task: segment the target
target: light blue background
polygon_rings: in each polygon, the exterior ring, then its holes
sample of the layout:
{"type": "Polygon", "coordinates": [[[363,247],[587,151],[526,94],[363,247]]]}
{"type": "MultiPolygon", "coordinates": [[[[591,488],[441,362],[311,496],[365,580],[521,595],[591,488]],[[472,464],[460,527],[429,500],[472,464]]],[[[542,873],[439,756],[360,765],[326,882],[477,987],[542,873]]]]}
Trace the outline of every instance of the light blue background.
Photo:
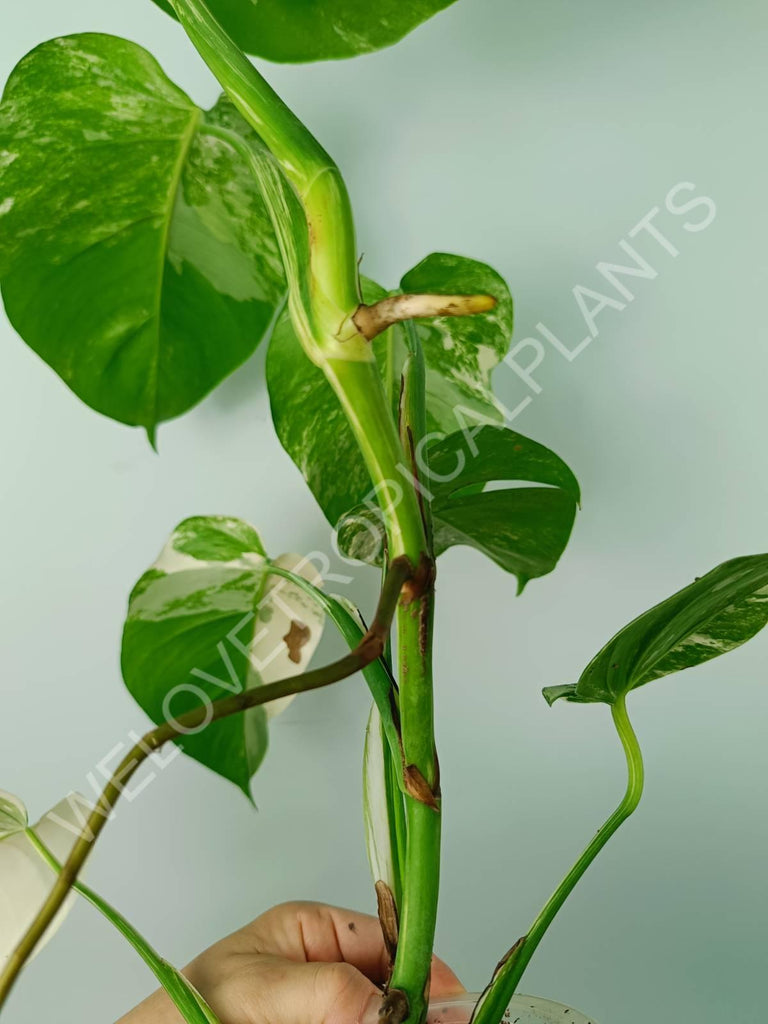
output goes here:
{"type": "MultiPolygon", "coordinates": [[[[606,715],[600,708],[545,707],[540,687],[573,678],[602,643],[630,618],[727,557],[766,549],[766,418],[765,68],[768,16],[762,2],[661,2],[463,0],[394,49],[350,63],[267,69],[268,77],[337,157],[351,185],[365,272],[389,284],[430,250],[447,249],[486,259],[511,281],[522,339],[540,319],[572,346],[585,333],[570,289],[598,286],[595,263],[619,259],[618,241],[679,181],[690,181],[717,203],[717,219],[705,232],[691,233],[665,211],[657,222],[681,252],[674,260],[649,239],[637,244],[660,271],[656,280],[636,282],[634,304],[599,316],[600,336],[573,364],[551,351],[537,372],[542,392],[514,425],[560,451],[581,477],[585,506],[559,570],[515,600],[513,580],[469,550],[455,550],[442,560],[439,580],[437,714],[445,799],[445,857],[438,948],[473,989],[483,986],[495,961],[518,936],[623,789],[622,761],[606,715]]],[[[0,326],[0,433],[2,440],[2,711],[0,715],[0,782],[40,814],[72,787],[89,791],[88,774],[144,718],[121,688],[117,655],[126,595],[178,519],[218,511],[252,519],[273,551],[327,547],[328,529],[272,432],[260,355],[190,415],[161,429],[159,459],[138,432],[113,424],[80,405],[3,322],[0,326]]],[[[768,636],[729,657],[637,693],[631,707],[648,763],[647,799],[573,897],[531,966],[524,988],[580,1007],[602,1024],[756,1024],[765,1020],[768,826],[768,636]]],[[[274,727],[271,752],[255,783],[256,814],[236,791],[195,764],[177,761],[109,826],[91,867],[90,880],[178,964],[277,900],[304,897],[373,909],[360,823],[359,753],[368,701],[359,680],[300,699],[274,727]]],[[[108,1024],[152,987],[144,968],[90,909],[81,907],[20,984],[7,1013],[8,1024],[108,1024]]],[[[0,14],[0,75],[43,38],[87,29],[122,34],[147,46],[200,104],[211,104],[217,88],[176,26],[147,1],[25,0],[0,14]]],[[[501,397],[512,407],[528,393],[511,368],[496,374],[501,397]]],[[[350,591],[370,608],[376,579],[360,571],[350,591]]],[[[330,639],[319,656],[339,650],[330,639]]]]}

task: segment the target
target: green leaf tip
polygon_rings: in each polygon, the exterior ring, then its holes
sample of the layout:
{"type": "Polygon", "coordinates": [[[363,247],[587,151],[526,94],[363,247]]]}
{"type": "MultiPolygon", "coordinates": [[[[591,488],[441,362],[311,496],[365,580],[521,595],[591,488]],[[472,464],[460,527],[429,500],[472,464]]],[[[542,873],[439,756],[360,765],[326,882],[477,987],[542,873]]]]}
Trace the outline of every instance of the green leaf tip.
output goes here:
{"type": "Polygon", "coordinates": [[[577,694],[576,684],[561,684],[543,688],[542,695],[550,707],[554,705],[560,699],[573,703],[592,703],[581,698],[577,694]]]}

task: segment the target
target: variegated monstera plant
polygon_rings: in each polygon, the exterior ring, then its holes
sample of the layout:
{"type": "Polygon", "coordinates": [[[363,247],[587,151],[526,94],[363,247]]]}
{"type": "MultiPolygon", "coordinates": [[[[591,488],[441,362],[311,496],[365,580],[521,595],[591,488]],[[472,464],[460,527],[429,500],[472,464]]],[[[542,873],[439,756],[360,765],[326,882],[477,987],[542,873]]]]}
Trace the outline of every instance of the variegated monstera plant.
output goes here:
{"type": "MultiPolygon", "coordinates": [[[[436,558],[454,544],[472,545],[517,578],[518,589],[553,570],[571,534],[581,495],[575,476],[559,456],[507,427],[489,378],[510,347],[514,306],[505,282],[483,262],[443,253],[429,255],[389,290],[359,276],[352,212],[342,176],[329,155],[257,72],[243,52],[285,62],[347,57],[392,43],[453,0],[258,0],[156,0],[181,26],[224,90],[213,110],[200,110],[139,45],[112,36],[85,34],[50,40],[24,57],[9,78],[0,107],[0,281],[7,314],[20,335],[88,406],[123,423],[143,427],[153,443],[158,424],[190,409],[268,338],[267,379],[276,431],[327,517],[341,552],[383,570],[381,597],[369,626],[349,603],[325,593],[317,564],[296,554],[270,558],[255,528],[225,515],[185,519],[131,593],[121,654],[125,684],[156,726],[127,756],[93,809],[71,796],[32,827],[18,798],[0,793],[0,1007],[25,963],[58,925],[75,891],[95,904],[139,952],[189,1023],[217,1020],[183,976],[153,951],[124,918],[83,885],[79,874],[121,791],[148,755],[169,741],[246,792],[266,750],[269,717],[294,695],[363,672],[374,702],[366,738],[366,829],[382,924],[393,963],[381,1010],[383,1024],[423,1024],[438,895],[441,795],[433,729],[432,647],[436,558]],[[333,665],[307,668],[326,620],[338,629],[351,650],[333,665]]],[[[628,761],[627,794],[528,929],[497,967],[475,1011],[476,1024],[497,1024],[548,925],[592,860],[637,805],[642,789],[642,759],[625,707],[630,690],[725,653],[755,635],[768,622],[768,554],[726,562],[633,621],[600,651],[575,683],[549,689],[546,698],[609,704],[628,761]]]]}

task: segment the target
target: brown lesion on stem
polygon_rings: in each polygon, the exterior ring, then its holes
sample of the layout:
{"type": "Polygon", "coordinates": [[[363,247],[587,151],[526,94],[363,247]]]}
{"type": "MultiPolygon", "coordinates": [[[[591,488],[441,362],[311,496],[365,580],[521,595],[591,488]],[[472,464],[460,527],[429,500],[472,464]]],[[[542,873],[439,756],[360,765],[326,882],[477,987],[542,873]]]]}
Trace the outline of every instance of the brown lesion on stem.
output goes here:
{"type": "Polygon", "coordinates": [[[377,900],[378,915],[381,926],[385,946],[390,962],[390,970],[396,956],[399,930],[399,921],[396,903],[392,890],[388,884],[382,880],[378,880],[375,884],[375,889],[377,900]]]}
{"type": "Polygon", "coordinates": [[[358,330],[367,340],[371,340],[395,323],[410,319],[437,317],[461,317],[490,312],[498,304],[494,297],[484,294],[465,295],[417,294],[402,294],[385,298],[371,305],[360,304],[352,318],[358,330]]]}
{"type": "Polygon", "coordinates": [[[287,696],[320,688],[342,680],[363,669],[381,657],[403,587],[415,574],[409,558],[402,556],[392,561],[383,584],[373,622],[357,647],[339,660],[323,667],[236,694],[212,703],[200,705],[170,722],[164,722],[144,736],[125,757],[113,774],[69,855],[49,895],[34,921],[4,966],[0,978],[0,1010],[4,1004],[21,970],[60,909],[127,784],[147,757],[169,742],[224,718],[287,696]]]}
{"type": "Polygon", "coordinates": [[[412,798],[428,807],[436,812],[440,812],[440,795],[439,782],[434,788],[430,786],[420,769],[414,764],[409,764],[404,767],[403,777],[406,793],[412,798]]]}
{"type": "Polygon", "coordinates": [[[427,554],[423,552],[411,578],[404,584],[402,594],[402,605],[407,607],[432,592],[436,577],[436,568],[434,559],[427,554]]]}

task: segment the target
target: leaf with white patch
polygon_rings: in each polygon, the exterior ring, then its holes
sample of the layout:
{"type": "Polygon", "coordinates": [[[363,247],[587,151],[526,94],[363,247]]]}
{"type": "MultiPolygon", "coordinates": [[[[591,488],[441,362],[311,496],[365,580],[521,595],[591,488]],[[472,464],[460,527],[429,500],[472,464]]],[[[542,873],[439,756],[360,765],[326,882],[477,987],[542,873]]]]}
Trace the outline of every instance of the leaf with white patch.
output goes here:
{"type": "MultiPolygon", "coordinates": [[[[155,563],[139,580],[131,596],[123,635],[122,668],[127,689],[156,724],[206,703],[305,671],[321,637],[324,615],[296,584],[270,576],[269,562],[257,531],[249,524],[234,518],[210,516],[186,519],[176,529],[155,563]]],[[[181,744],[186,753],[250,793],[250,780],[266,754],[268,713],[265,707],[258,707],[211,724],[194,735],[184,736],[181,744]]],[[[321,577],[308,560],[290,553],[274,561],[318,585],[321,577]]]]}
{"type": "Polygon", "coordinates": [[[158,423],[184,413],[249,357],[266,333],[285,297],[285,281],[274,231],[254,175],[251,153],[263,146],[225,99],[205,113],[168,79],[152,56],[134,43],[108,35],[82,34],[46,41],[22,59],[9,78],[0,107],[0,282],[9,319],[22,337],[85,403],[120,422],[143,426],[152,436],[158,423]]]}
{"type": "Polygon", "coordinates": [[[402,278],[400,287],[403,293],[482,294],[494,296],[497,305],[489,312],[463,317],[438,317],[413,321],[424,353],[427,399],[427,430],[445,434],[483,423],[501,424],[504,420],[503,408],[492,392],[491,372],[503,359],[509,349],[514,323],[513,301],[504,279],[488,265],[465,257],[444,253],[432,253],[402,278]]]}
{"type": "MultiPolygon", "coordinates": [[[[11,813],[18,822],[25,821],[24,827],[0,835],[0,968],[4,965],[33,922],[55,884],[56,877],[36,850],[26,831],[26,810],[19,799],[3,793],[2,798],[6,805],[16,808],[11,813]]],[[[60,802],[32,828],[59,861],[66,860],[79,835],[82,822],[82,805],[87,803],[84,798],[74,795],[60,802]]],[[[72,907],[75,897],[71,894],[39,942],[32,956],[36,956],[57,932],[72,907]]]]}
{"type": "Polygon", "coordinates": [[[561,698],[575,702],[600,702],[611,704],[631,691],[656,679],[707,662],[744,644],[768,624],[768,553],[733,559],[720,565],[690,585],[644,613],[615,635],[589,664],[576,684],[545,688],[544,694],[549,703],[561,698]]]}
{"type": "Polygon", "coordinates": [[[0,790],[0,840],[25,830],[28,824],[28,817],[25,805],[14,795],[0,790]]]}

